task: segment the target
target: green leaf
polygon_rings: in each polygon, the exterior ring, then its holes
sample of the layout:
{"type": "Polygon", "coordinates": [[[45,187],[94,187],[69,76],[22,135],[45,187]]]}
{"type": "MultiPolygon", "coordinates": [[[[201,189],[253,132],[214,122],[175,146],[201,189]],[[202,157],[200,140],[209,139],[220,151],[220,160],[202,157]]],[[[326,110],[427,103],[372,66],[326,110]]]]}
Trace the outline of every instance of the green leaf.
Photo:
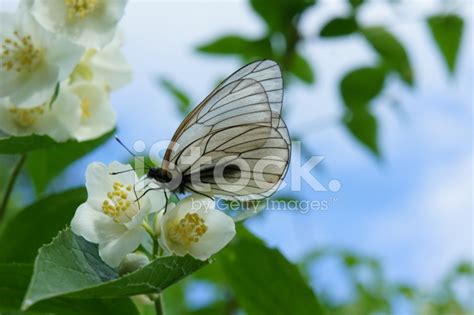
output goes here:
{"type": "Polygon", "coordinates": [[[413,299],[416,295],[416,291],[412,286],[406,285],[399,285],[397,288],[399,293],[405,297],[409,299],[413,299]]]}
{"type": "Polygon", "coordinates": [[[378,53],[388,67],[399,73],[400,76],[404,82],[411,86],[414,84],[414,75],[406,50],[398,39],[391,33],[382,27],[369,27],[361,30],[362,33],[370,44],[378,53]]]}
{"type": "Polygon", "coordinates": [[[81,188],[71,190],[50,196],[38,201],[27,207],[9,221],[0,232],[0,263],[11,262],[32,263],[36,257],[38,249],[43,245],[50,242],[53,237],[71,221],[77,207],[86,200],[87,196],[85,189],[81,188]]]}
{"type": "Polygon", "coordinates": [[[352,267],[356,266],[360,264],[360,261],[358,257],[350,253],[345,253],[342,258],[344,262],[344,264],[348,267],[352,267]]]}
{"type": "Polygon", "coordinates": [[[312,290],[307,284],[296,266],[289,262],[278,250],[268,248],[257,238],[249,233],[242,237],[239,230],[239,237],[216,258],[218,263],[222,265],[222,269],[231,288],[235,294],[235,297],[245,313],[254,315],[263,314],[297,314],[301,315],[308,314],[314,315],[323,314],[323,310],[312,290]]]}
{"type": "Polygon", "coordinates": [[[352,7],[353,8],[355,9],[362,5],[364,2],[364,0],[349,0],[349,2],[352,7]]]}
{"type": "Polygon", "coordinates": [[[0,154],[18,154],[27,152],[38,149],[50,147],[59,144],[51,138],[47,136],[31,135],[33,136],[30,136],[14,137],[15,136],[0,138],[0,154]]]}
{"type": "Polygon", "coordinates": [[[55,89],[49,103],[49,107],[51,108],[57,98],[59,94],[60,89],[60,85],[59,81],[56,85],[55,89]]]}
{"type": "Polygon", "coordinates": [[[115,131],[112,131],[96,139],[82,142],[70,141],[57,144],[46,149],[38,150],[29,153],[26,164],[26,168],[33,182],[37,194],[43,193],[51,181],[69,166],[73,162],[93,151],[111,138],[115,131]]]}
{"type": "Polygon", "coordinates": [[[338,17],[331,20],[321,29],[320,34],[321,37],[330,37],[345,36],[353,33],[357,31],[358,25],[354,16],[348,17],[338,17]]]}
{"type": "MultiPolygon", "coordinates": [[[[125,298],[117,299],[93,299],[75,300],[64,298],[52,300],[39,303],[30,309],[35,313],[42,312],[47,313],[70,314],[122,314],[126,315],[133,314],[139,314],[131,301],[125,298]]],[[[19,310],[25,293],[33,271],[33,264],[0,264],[0,312],[14,312],[19,310]]]]}
{"type": "Polygon", "coordinates": [[[260,0],[251,0],[250,3],[257,14],[259,14],[266,23],[270,32],[280,32],[285,33],[288,29],[288,27],[293,21],[296,16],[301,14],[308,8],[315,4],[316,0],[278,0],[274,1],[260,0]]]}
{"type": "Polygon", "coordinates": [[[474,275],[474,273],[473,264],[468,262],[460,262],[456,268],[456,273],[461,274],[470,275],[474,275]]]}
{"type": "Polygon", "coordinates": [[[385,73],[382,68],[372,67],[362,67],[353,70],[345,75],[341,81],[340,88],[342,97],[347,108],[356,109],[366,105],[383,90],[385,79],[385,73]]]}
{"type": "Polygon", "coordinates": [[[354,110],[348,114],[348,117],[346,117],[345,124],[348,129],[351,133],[358,141],[364,145],[374,154],[378,157],[380,156],[377,140],[377,122],[375,117],[369,112],[368,108],[363,107],[357,110],[354,110]]]}
{"type": "Polygon", "coordinates": [[[462,39],[464,24],[462,18],[456,15],[450,14],[448,15],[435,15],[428,18],[427,22],[434,40],[435,41],[443,56],[450,72],[453,73],[456,67],[457,58],[462,39]]]}
{"type": "Polygon", "coordinates": [[[198,47],[197,50],[201,52],[210,54],[231,55],[239,56],[245,60],[272,58],[272,49],[270,41],[266,38],[260,39],[250,39],[235,35],[227,35],[216,40],[210,43],[204,44],[198,47]]]}
{"type": "Polygon", "coordinates": [[[91,143],[109,138],[108,137],[115,132],[111,132],[97,139],[83,142],[79,142],[75,140],[70,140],[66,142],[57,142],[48,136],[44,135],[35,135],[15,137],[16,136],[0,137],[0,154],[18,154],[25,153],[41,149],[47,149],[52,147],[57,148],[70,148],[75,145],[81,145],[85,148],[89,147],[91,143]]]}
{"type": "Polygon", "coordinates": [[[74,234],[67,228],[59,234],[50,244],[44,246],[40,249],[35,263],[33,276],[23,303],[22,308],[26,309],[41,301],[59,297],[78,298],[105,298],[124,297],[142,294],[159,293],[169,286],[204,266],[207,262],[198,261],[188,256],[184,257],[169,256],[157,259],[141,269],[120,278],[115,270],[103,263],[99,256],[97,245],[88,242],[81,237],[74,234]]]}
{"type": "Polygon", "coordinates": [[[19,309],[30,278],[32,273],[32,264],[0,264],[0,297],[0,311],[13,311],[19,309]]]}
{"type": "Polygon", "coordinates": [[[296,54],[294,59],[289,69],[287,70],[289,71],[298,78],[304,82],[308,84],[310,84],[314,83],[315,79],[313,71],[311,66],[307,59],[302,56],[303,55],[297,54],[296,54]]]}
{"type": "Polygon", "coordinates": [[[169,93],[172,95],[175,101],[176,107],[179,111],[182,116],[184,116],[189,113],[191,104],[191,101],[189,97],[186,92],[185,93],[182,89],[178,88],[176,84],[175,84],[169,80],[163,78],[160,81],[161,86],[169,93]]]}

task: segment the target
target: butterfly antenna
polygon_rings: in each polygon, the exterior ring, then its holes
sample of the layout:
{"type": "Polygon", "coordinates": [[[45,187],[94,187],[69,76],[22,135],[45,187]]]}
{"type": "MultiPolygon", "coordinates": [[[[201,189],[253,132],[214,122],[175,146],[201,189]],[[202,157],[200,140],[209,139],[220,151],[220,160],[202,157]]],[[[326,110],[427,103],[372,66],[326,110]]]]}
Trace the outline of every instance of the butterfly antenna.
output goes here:
{"type": "Polygon", "coordinates": [[[118,137],[119,136],[115,136],[115,140],[130,154],[134,157],[136,158],[140,158],[143,162],[148,168],[153,168],[149,165],[148,165],[143,157],[140,157],[138,156],[129,149],[118,137]]]}

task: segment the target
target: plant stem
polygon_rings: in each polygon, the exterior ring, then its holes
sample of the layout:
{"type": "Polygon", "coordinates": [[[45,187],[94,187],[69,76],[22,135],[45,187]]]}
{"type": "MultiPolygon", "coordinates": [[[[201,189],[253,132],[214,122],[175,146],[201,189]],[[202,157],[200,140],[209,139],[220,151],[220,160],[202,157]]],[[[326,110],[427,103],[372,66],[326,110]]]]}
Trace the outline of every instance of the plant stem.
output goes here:
{"type": "Polygon", "coordinates": [[[154,259],[158,257],[159,247],[158,240],[157,242],[156,236],[153,240],[153,257],[154,259]]]}
{"type": "Polygon", "coordinates": [[[0,222],[1,222],[5,214],[7,205],[9,201],[12,192],[17,178],[24,163],[26,159],[26,154],[24,154],[20,156],[13,168],[12,172],[8,180],[2,200],[0,206],[0,222]]]}
{"type": "Polygon", "coordinates": [[[159,255],[159,249],[160,249],[157,238],[153,230],[150,226],[145,220],[142,225],[147,233],[149,234],[152,239],[153,243],[153,247],[152,256],[153,259],[157,258],[159,255]]]}
{"type": "Polygon", "coordinates": [[[156,315],[164,315],[163,307],[161,299],[161,294],[154,300],[155,310],[156,315]]]}

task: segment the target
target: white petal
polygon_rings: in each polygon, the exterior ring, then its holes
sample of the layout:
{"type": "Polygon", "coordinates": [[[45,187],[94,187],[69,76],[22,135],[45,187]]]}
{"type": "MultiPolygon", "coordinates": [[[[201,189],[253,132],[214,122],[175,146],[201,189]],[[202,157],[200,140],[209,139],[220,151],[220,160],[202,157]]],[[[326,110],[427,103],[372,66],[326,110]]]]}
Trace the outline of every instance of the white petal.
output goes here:
{"type": "Polygon", "coordinates": [[[80,116],[76,110],[78,100],[69,97],[60,91],[56,101],[51,109],[46,105],[38,106],[31,109],[25,109],[19,108],[10,102],[7,98],[0,100],[0,129],[9,134],[17,136],[36,134],[41,135],[47,135],[58,141],[65,141],[71,137],[71,128],[77,128],[80,116]],[[33,110],[41,110],[41,113],[20,113],[20,111],[31,111],[33,110]],[[11,110],[16,110],[16,112],[11,112],[11,110]],[[20,122],[26,120],[22,123],[20,122]]]}
{"type": "MultiPolygon", "coordinates": [[[[137,177],[135,172],[132,167],[128,163],[127,165],[116,161],[112,161],[108,166],[108,172],[110,180],[112,183],[116,181],[120,182],[126,186],[130,185],[134,186],[137,181],[137,177]],[[111,175],[115,172],[120,172],[119,174],[111,175]]],[[[131,221],[123,224],[129,229],[133,229],[141,225],[144,219],[148,214],[150,210],[150,204],[148,199],[146,195],[142,199],[141,197],[139,204],[140,208],[136,202],[136,207],[138,208],[138,213],[133,217],[131,221]]],[[[138,191],[136,197],[137,200],[140,196],[140,193],[138,191]]]]}
{"type": "Polygon", "coordinates": [[[94,162],[89,165],[86,171],[86,186],[88,194],[88,203],[94,208],[100,211],[103,202],[107,197],[107,193],[112,190],[113,182],[108,169],[103,163],[94,162]]]}
{"type": "MultiPolygon", "coordinates": [[[[155,235],[159,236],[161,233],[161,223],[164,212],[164,210],[160,210],[162,211],[157,212],[154,219],[153,228],[155,235]]],[[[170,210],[169,208],[168,211],[170,210]]]]}
{"type": "Polygon", "coordinates": [[[131,68],[120,50],[121,46],[121,42],[118,35],[116,35],[113,41],[103,49],[97,52],[89,61],[94,76],[94,80],[103,81],[106,86],[112,90],[118,89],[132,80],[132,73],[131,68]]]}
{"type": "Polygon", "coordinates": [[[15,107],[8,98],[2,98],[0,101],[0,130],[9,135],[18,136],[22,136],[34,134],[34,130],[31,128],[20,128],[15,124],[14,120],[14,116],[9,110],[15,107]]]}
{"type": "Polygon", "coordinates": [[[15,22],[15,15],[11,13],[5,12],[0,12],[0,38],[8,37],[9,36],[13,33],[15,22]]]}
{"type": "Polygon", "coordinates": [[[30,36],[33,44],[34,48],[42,52],[38,61],[39,64],[34,67],[31,72],[0,69],[0,97],[10,97],[11,101],[17,106],[22,107],[33,107],[41,105],[50,99],[58,82],[67,77],[75,66],[80,60],[84,49],[77,45],[73,44],[50,33],[45,30],[37,24],[28,11],[31,1],[22,1],[20,5],[20,10],[14,15],[13,19],[7,16],[6,22],[2,22],[2,37],[14,37],[13,31],[18,31],[21,36],[30,36]],[[3,25],[8,22],[11,25],[3,25]]]}
{"type": "Polygon", "coordinates": [[[177,216],[182,217],[187,213],[191,212],[204,212],[210,209],[215,209],[215,201],[207,197],[195,194],[193,194],[177,203],[175,211],[177,216]]]}
{"type": "Polygon", "coordinates": [[[122,275],[133,272],[148,265],[150,261],[148,257],[142,253],[130,253],[132,254],[127,254],[126,256],[120,264],[118,268],[118,271],[120,275],[122,275]]]}
{"type": "Polygon", "coordinates": [[[193,195],[179,202],[173,211],[167,211],[163,216],[161,222],[161,227],[160,244],[167,250],[181,256],[189,254],[198,259],[205,260],[215,253],[222,249],[226,244],[230,242],[235,235],[235,224],[232,218],[220,211],[215,209],[215,202],[207,197],[193,195]],[[189,245],[180,243],[173,240],[169,237],[169,229],[174,227],[187,213],[197,213],[203,220],[208,229],[200,238],[198,242],[189,245]]]}
{"type": "Polygon", "coordinates": [[[150,212],[153,213],[163,210],[166,204],[166,198],[163,190],[152,190],[148,192],[147,191],[147,196],[150,201],[150,208],[151,208],[150,212]]]}
{"type": "Polygon", "coordinates": [[[140,200],[140,207],[138,208],[138,212],[134,215],[131,221],[123,223],[123,224],[127,229],[131,230],[137,228],[142,225],[144,220],[149,213],[150,208],[148,200],[140,200]]]}
{"type": "Polygon", "coordinates": [[[116,120],[116,116],[114,111],[110,104],[107,94],[102,86],[94,82],[82,81],[71,86],[70,90],[78,96],[82,101],[87,102],[88,106],[89,116],[83,118],[80,126],[74,133],[75,138],[80,141],[84,141],[96,138],[112,130],[115,126],[116,120]]]}
{"type": "Polygon", "coordinates": [[[79,62],[84,52],[84,48],[61,38],[56,38],[48,45],[46,52],[46,59],[50,62],[55,64],[59,69],[58,77],[58,81],[62,81],[68,77],[74,68],[79,62]]]}
{"type": "Polygon", "coordinates": [[[4,70],[0,71],[0,97],[9,97],[14,104],[20,107],[29,108],[40,105],[50,100],[56,87],[59,70],[58,67],[42,62],[33,72],[26,74],[12,74],[12,71],[8,71],[4,70]]]}
{"type": "Polygon", "coordinates": [[[52,32],[63,26],[66,20],[67,14],[67,9],[65,1],[57,0],[36,0],[30,7],[31,14],[32,14],[40,25],[46,29],[52,32]]]}
{"type": "Polygon", "coordinates": [[[234,220],[230,217],[217,209],[212,209],[205,211],[198,211],[199,214],[208,228],[205,234],[194,244],[189,249],[189,254],[195,258],[202,260],[206,260],[211,256],[219,251],[233,239],[236,233],[234,220]]]}
{"type": "Polygon", "coordinates": [[[122,172],[122,173],[114,175],[109,175],[112,181],[118,181],[124,184],[125,185],[133,185],[137,182],[137,177],[135,172],[131,166],[131,165],[127,164],[123,164],[117,161],[113,161],[107,166],[109,174],[115,172],[122,172]],[[123,172],[123,171],[127,171],[128,172],[123,172]]]}
{"type": "Polygon", "coordinates": [[[123,234],[127,232],[127,229],[123,226],[114,222],[110,217],[99,211],[93,208],[87,203],[83,203],[76,211],[71,223],[72,230],[76,235],[80,235],[90,242],[98,244],[111,241],[118,238],[123,234]]]}
{"type": "Polygon", "coordinates": [[[45,134],[47,134],[55,139],[63,138],[64,137],[71,138],[74,131],[79,127],[81,115],[80,104],[80,99],[75,95],[67,91],[68,90],[60,87],[59,93],[56,100],[52,105],[52,115],[54,118],[53,127],[45,134]]]}
{"type": "Polygon", "coordinates": [[[134,251],[138,247],[142,240],[144,236],[144,230],[140,228],[137,229],[129,230],[120,236],[120,237],[110,241],[110,242],[99,244],[99,254],[103,261],[112,267],[117,267],[126,255],[134,251]]]}
{"type": "Polygon", "coordinates": [[[36,19],[42,26],[50,31],[63,35],[70,40],[80,44],[86,47],[102,47],[111,41],[115,33],[116,26],[123,14],[127,0],[104,1],[98,4],[97,10],[85,15],[84,18],[68,18],[68,8],[62,0],[36,0],[32,9],[32,13],[36,19]]]}

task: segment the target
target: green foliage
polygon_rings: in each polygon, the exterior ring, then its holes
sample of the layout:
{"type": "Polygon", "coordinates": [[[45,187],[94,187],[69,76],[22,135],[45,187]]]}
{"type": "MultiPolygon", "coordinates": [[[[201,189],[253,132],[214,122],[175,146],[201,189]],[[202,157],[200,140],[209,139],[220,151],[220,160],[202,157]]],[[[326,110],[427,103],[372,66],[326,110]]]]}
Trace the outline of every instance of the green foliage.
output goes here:
{"type": "Polygon", "coordinates": [[[382,59],[383,63],[391,69],[397,72],[405,83],[411,86],[414,84],[414,74],[406,50],[400,41],[391,33],[383,27],[368,27],[361,30],[362,33],[371,46],[376,50],[382,59]]]}
{"type": "Polygon", "coordinates": [[[36,256],[38,249],[43,245],[50,242],[53,237],[70,222],[77,207],[88,198],[84,188],[80,188],[67,191],[52,195],[38,201],[27,207],[5,224],[0,232],[0,263],[13,262],[32,263],[36,256]]]}
{"type": "Polygon", "coordinates": [[[272,47],[270,42],[267,38],[259,39],[251,39],[236,35],[227,35],[209,43],[197,47],[197,50],[201,52],[210,54],[231,55],[239,56],[246,61],[259,59],[272,58],[272,47]]]}
{"type": "MultiPolygon", "coordinates": [[[[18,137],[12,136],[0,138],[0,154],[20,154],[27,153],[38,150],[55,149],[61,154],[67,154],[67,160],[71,162],[71,159],[75,160],[84,155],[105,142],[114,132],[113,131],[97,139],[83,142],[79,142],[75,140],[71,140],[64,142],[57,142],[48,136],[33,135],[29,136],[22,136],[18,137]],[[73,152],[67,152],[69,151],[75,151],[73,152]]],[[[66,161],[60,161],[59,165],[63,165],[66,161]]],[[[61,156],[55,156],[55,159],[61,158],[61,156]]]]}
{"type": "Polygon", "coordinates": [[[296,266],[287,260],[278,250],[269,248],[265,243],[240,224],[237,224],[237,238],[215,257],[215,262],[206,266],[186,279],[187,280],[174,285],[164,292],[166,311],[170,314],[222,314],[224,309],[227,313],[238,313],[242,311],[247,314],[324,314],[321,304],[308,285],[296,266]],[[192,283],[205,283],[214,288],[217,294],[210,304],[197,309],[186,302],[186,291],[192,288],[192,283]]]}
{"type": "Polygon", "coordinates": [[[131,296],[140,294],[159,293],[167,287],[205,265],[205,262],[195,260],[190,257],[178,257],[174,256],[159,258],[139,270],[120,277],[115,270],[103,263],[99,256],[97,245],[90,243],[66,229],[59,234],[50,244],[44,246],[40,249],[36,260],[32,279],[22,305],[25,309],[41,301],[60,297],[85,298],[111,298],[131,296]]]}
{"type": "Polygon", "coordinates": [[[33,136],[30,136],[14,137],[15,136],[0,138],[0,154],[17,154],[24,153],[35,150],[45,148],[51,147],[59,144],[51,138],[47,136],[31,135],[33,136]]]}
{"type": "Polygon", "coordinates": [[[335,37],[344,36],[355,33],[358,29],[358,25],[356,20],[354,16],[347,17],[338,17],[334,18],[327,23],[321,30],[319,35],[322,37],[335,37]]]}
{"type": "Polygon", "coordinates": [[[349,2],[352,7],[352,8],[356,9],[360,7],[364,2],[364,0],[349,0],[349,2]]]}
{"type": "MultiPolygon", "coordinates": [[[[66,298],[57,298],[59,299],[41,302],[37,304],[30,309],[34,314],[43,313],[54,313],[67,315],[71,314],[83,314],[100,315],[105,314],[132,315],[139,314],[131,301],[125,298],[99,299],[90,299],[74,300],[66,298]]],[[[3,314],[7,312],[15,312],[20,308],[23,298],[28,286],[33,269],[33,265],[29,264],[0,264],[0,311],[3,314]]]]}
{"type": "Polygon", "coordinates": [[[60,83],[58,82],[55,87],[55,89],[51,98],[49,102],[50,109],[52,107],[57,98],[59,94],[60,88],[60,83]]]}
{"type": "Polygon", "coordinates": [[[435,15],[428,18],[427,22],[434,40],[441,52],[448,68],[452,74],[455,70],[458,53],[461,45],[464,26],[464,21],[459,16],[452,14],[446,15],[435,15]]]}
{"type": "Polygon", "coordinates": [[[353,70],[346,74],[341,81],[340,86],[340,91],[346,107],[351,110],[356,110],[368,105],[372,100],[380,94],[383,89],[385,81],[385,73],[381,67],[361,67],[353,70]]]}
{"type": "Polygon", "coordinates": [[[302,81],[308,84],[311,84],[315,82],[315,76],[311,65],[307,59],[301,55],[297,53],[294,58],[288,70],[291,73],[302,81]]]}
{"type": "Polygon", "coordinates": [[[470,314],[471,309],[462,303],[453,288],[456,282],[462,279],[472,282],[474,278],[474,274],[468,272],[473,266],[469,263],[461,263],[448,273],[445,279],[435,286],[435,290],[429,292],[405,283],[400,283],[387,279],[380,264],[376,259],[350,251],[331,248],[315,250],[309,253],[302,259],[301,266],[302,270],[309,276],[313,270],[321,264],[330,261],[335,262],[340,269],[339,273],[343,276],[352,293],[349,299],[336,302],[333,298],[334,292],[326,290],[322,287],[317,288],[319,292],[327,292],[319,296],[324,300],[330,314],[338,315],[363,314],[395,314],[397,305],[392,302],[404,300],[413,309],[413,313],[422,315],[429,314],[470,314]],[[468,273],[459,273],[460,268],[468,273]]]}
{"type": "Polygon", "coordinates": [[[372,100],[380,94],[383,89],[385,81],[385,73],[383,69],[379,67],[363,67],[351,71],[345,75],[340,84],[340,89],[343,100],[346,107],[345,125],[355,138],[369,149],[377,156],[380,154],[377,142],[377,123],[376,119],[370,111],[369,105],[372,100]]]}
{"type": "Polygon", "coordinates": [[[181,115],[184,116],[190,111],[191,101],[186,92],[185,92],[181,89],[175,84],[169,80],[165,79],[161,79],[160,82],[161,86],[170,94],[173,96],[175,102],[175,106],[178,110],[181,115]]]}
{"type": "Polygon", "coordinates": [[[357,140],[368,148],[371,152],[377,156],[380,156],[380,152],[378,146],[377,137],[378,127],[376,119],[373,115],[368,108],[363,108],[352,111],[345,116],[344,123],[350,132],[357,140]]]}
{"type": "Polygon", "coordinates": [[[302,13],[316,3],[314,1],[298,0],[294,1],[280,0],[273,2],[258,0],[252,0],[251,4],[255,11],[263,20],[267,27],[267,32],[262,36],[254,39],[236,35],[227,35],[210,42],[202,45],[197,48],[199,52],[210,54],[229,55],[238,57],[245,62],[261,59],[271,59],[277,61],[280,65],[285,76],[290,74],[307,84],[312,84],[315,80],[315,75],[311,65],[308,61],[298,49],[298,44],[301,39],[298,28],[299,20],[302,13]]]}
{"type": "Polygon", "coordinates": [[[37,194],[43,193],[51,181],[60,174],[73,162],[91,152],[109,140],[115,132],[114,130],[96,139],[82,142],[76,142],[70,141],[54,145],[47,148],[33,151],[28,154],[28,158],[26,164],[26,168],[33,182],[37,194]]]}
{"type": "Polygon", "coordinates": [[[250,3],[255,12],[261,16],[261,17],[266,23],[269,32],[276,32],[287,33],[290,28],[290,26],[294,21],[295,17],[299,16],[305,10],[315,4],[316,0],[279,0],[275,1],[257,0],[250,0],[250,3]]]}
{"type": "Polygon", "coordinates": [[[251,314],[323,314],[323,309],[312,291],[295,266],[286,259],[278,250],[269,248],[254,237],[247,237],[239,236],[218,258],[224,272],[226,280],[234,293],[239,304],[246,313],[251,314]]]}
{"type": "MultiPolygon", "coordinates": [[[[317,250],[303,259],[300,270],[277,250],[271,248],[239,224],[237,238],[217,255],[212,263],[197,261],[189,257],[171,256],[157,259],[141,269],[121,277],[116,270],[103,263],[98,254],[97,246],[72,233],[69,229],[63,231],[51,242],[52,238],[69,223],[78,205],[86,200],[86,189],[73,189],[41,199],[28,206],[0,226],[0,312],[18,312],[21,306],[28,309],[27,313],[90,314],[154,314],[153,306],[140,304],[139,311],[128,297],[137,295],[161,293],[167,314],[269,314],[358,314],[393,313],[393,299],[402,298],[409,300],[419,314],[467,314],[468,310],[457,295],[455,287],[458,281],[468,280],[472,282],[474,277],[472,263],[463,262],[447,275],[435,292],[425,292],[410,284],[395,283],[385,278],[378,260],[347,251],[317,250]],[[301,273],[309,277],[310,267],[329,256],[336,257],[343,273],[349,281],[353,294],[347,301],[335,302],[316,281],[315,294],[301,273]],[[206,283],[216,290],[214,298],[208,305],[197,308],[186,301],[187,292],[197,283],[206,283]]],[[[352,9],[349,16],[331,18],[321,30],[319,36],[325,38],[339,38],[357,33],[362,34],[379,56],[379,65],[362,67],[349,71],[340,82],[339,87],[345,111],[342,123],[355,138],[377,156],[381,154],[378,144],[378,123],[370,108],[372,101],[382,93],[388,76],[395,72],[408,85],[413,86],[415,76],[405,47],[393,34],[383,27],[360,28],[358,24],[358,10],[364,0],[347,0],[352,9]]],[[[201,53],[237,57],[244,62],[269,58],[279,63],[286,78],[297,78],[300,83],[313,84],[316,76],[312,66],[301,50],[302,45],[313,39],[304,38],[300,32],[300,17],[316,2],[311,0],[250,0],[251,6],[266,25],[265,33],[253,38],[232,34],[211,41],[197,48],[201,53]]],[[[75,141],[58,143],[46,136],[35,136],[0,138],[0,154],[27,154],[26,168],[38,194],[43,193],[51,182],[71,164],[108,140],[113,132],[95,140],[79,143],[75,141]]],[[[458,15],[432,15],[427,21],[433,37],[444,58],[450,72],[454,73],[464,30],[464,22],[458,15]]],[[[188,94],[173,82],[162,78],[159,83],[172,96],[181,115],[188,114],[192,103],[188,94]]],[[[280,200],[292,201],[298,196],[289,196],[280,200]]],[[[50,102],[53,103],[59,90],[59,84],[50,102]]]]}

